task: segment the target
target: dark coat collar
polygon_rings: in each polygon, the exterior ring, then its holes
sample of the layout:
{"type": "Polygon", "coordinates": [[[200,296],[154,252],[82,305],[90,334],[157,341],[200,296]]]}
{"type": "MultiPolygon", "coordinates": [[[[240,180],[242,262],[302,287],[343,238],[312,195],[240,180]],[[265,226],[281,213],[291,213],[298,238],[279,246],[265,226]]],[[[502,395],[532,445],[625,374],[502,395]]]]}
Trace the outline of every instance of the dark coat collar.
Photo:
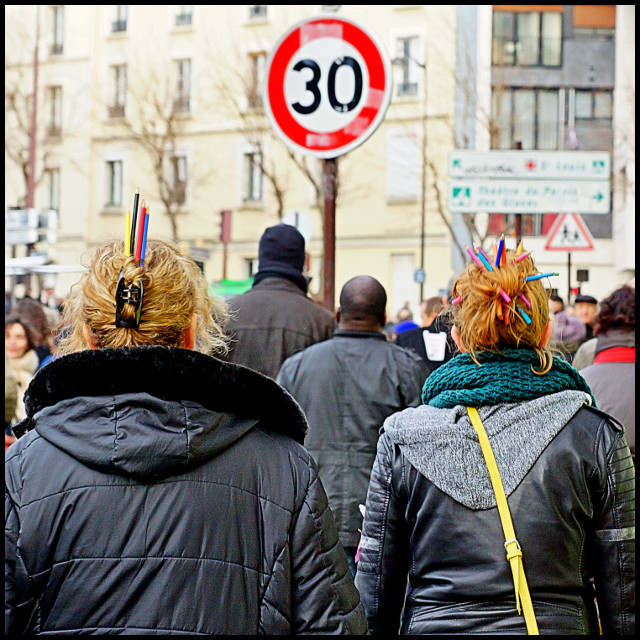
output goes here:
{"type": "Polygon", "coordinates": [[[87,350],[63,356],[49,363],[37,371],[25,394],[25,407],[28,418],[32,418],[37,412],[62,400],[82,396],[118,395],[124,393],[146,392],[162,399],[179,401],[188,400],[196,402],[211,410],[232,414],[242,418],[257,418],[267,423],[271,430],[288,435],[303,445],[307,424],[304,414],[294,398],[272,379],[246,367],[222,361],[198,352],[180,348],[156,346],[87,350]]]}

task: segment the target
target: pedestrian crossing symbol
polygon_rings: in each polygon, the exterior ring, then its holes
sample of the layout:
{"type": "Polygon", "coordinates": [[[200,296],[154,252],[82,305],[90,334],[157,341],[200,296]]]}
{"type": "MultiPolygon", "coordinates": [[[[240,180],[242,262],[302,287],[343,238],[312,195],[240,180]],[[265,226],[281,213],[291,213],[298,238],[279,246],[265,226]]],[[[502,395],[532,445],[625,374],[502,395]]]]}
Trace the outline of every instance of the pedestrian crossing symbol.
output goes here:
{"type": "Polygon", "coordinates": [[[471,197],[471,189],[468,187],[453,187],[451,192],[452,196],[452,205],[459,207],[467,207],[471,206],[472,202],[471,197]]]}
{"type": "Polygon", "coordinates": [[[580,215],[576,213],[563,213],[558,215],[551,228],[547,236],[545,246],[545,250],[563,250],[567,251],[582,250],[591,250],[594,248],[593,239],[584,221],[580,215]]]}

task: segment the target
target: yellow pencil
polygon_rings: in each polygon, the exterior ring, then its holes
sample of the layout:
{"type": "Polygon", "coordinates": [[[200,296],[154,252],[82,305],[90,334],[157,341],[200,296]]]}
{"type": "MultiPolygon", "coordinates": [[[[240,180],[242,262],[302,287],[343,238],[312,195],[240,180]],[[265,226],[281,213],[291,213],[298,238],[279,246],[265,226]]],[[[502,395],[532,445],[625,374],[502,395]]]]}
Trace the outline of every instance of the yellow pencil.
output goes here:
{"type": "Polygon", "coordinates": [[[130,241],[131,219],[131,214],[127,211],[125,222],[124,252],[125,256],[130,256],[131,253],[130,248],[130,241]]]}
{"type": "Polygon", "coordinates": [[[521,254],[523,250],[523,245],[522,240],[521,240],[518,245],[516,253],[517,256],[521,254]]]}

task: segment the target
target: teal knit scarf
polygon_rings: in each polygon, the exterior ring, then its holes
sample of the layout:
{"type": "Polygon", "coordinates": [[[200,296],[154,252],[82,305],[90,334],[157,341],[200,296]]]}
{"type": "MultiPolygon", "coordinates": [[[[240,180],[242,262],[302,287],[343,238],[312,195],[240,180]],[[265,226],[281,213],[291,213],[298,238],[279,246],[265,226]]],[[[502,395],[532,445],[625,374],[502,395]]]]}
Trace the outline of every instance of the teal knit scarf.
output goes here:
{"type": "Polygon", "coordinates": [[[477,356],[480,366],[473,361],[467,352],[456,356],[433,371],[426,380],[423,388],[422,399],[424,404],[441,408],[451,408],[457,405],[472,406],[482,406],[525,401],[565,390],[574,390],[583,391],[592,397],[592,406],[598,406],[587,382],[576,369],[560,358],[554,357],[552,368],[543,375],[533,373],[531,366],[538,370],[540,366],[538,357],[534,350],[514,349],[495,353],[485,352],[477,356]]]}

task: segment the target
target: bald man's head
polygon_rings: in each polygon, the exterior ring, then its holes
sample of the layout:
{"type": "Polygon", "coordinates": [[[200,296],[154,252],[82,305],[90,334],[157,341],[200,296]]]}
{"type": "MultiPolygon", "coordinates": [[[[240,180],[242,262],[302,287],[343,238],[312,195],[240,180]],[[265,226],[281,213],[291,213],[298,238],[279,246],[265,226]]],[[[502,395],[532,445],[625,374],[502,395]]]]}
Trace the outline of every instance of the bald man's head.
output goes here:
{"type": "Polygon", "coordinates": [[[363,275],[352,278],[343,286],[340,296],[340,322],[355,326],[360,325],[383,327],[386,319],[385,314],[387,299],[384,287],[373,277],[363,275]]]}

